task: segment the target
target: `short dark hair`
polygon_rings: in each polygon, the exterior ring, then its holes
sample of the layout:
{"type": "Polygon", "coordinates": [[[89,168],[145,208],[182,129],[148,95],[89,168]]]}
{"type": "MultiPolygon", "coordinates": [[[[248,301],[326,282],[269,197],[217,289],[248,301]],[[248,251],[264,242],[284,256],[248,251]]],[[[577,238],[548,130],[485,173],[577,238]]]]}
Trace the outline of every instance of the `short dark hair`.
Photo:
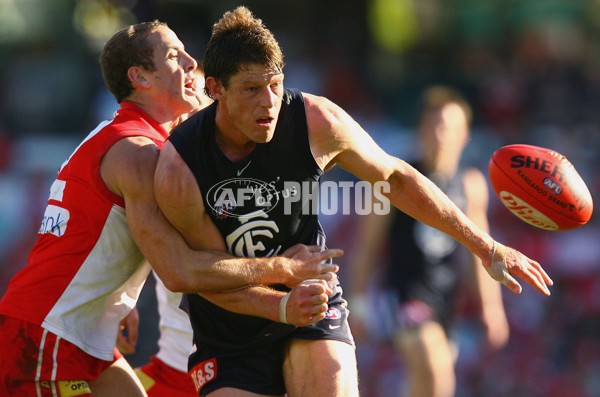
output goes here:
{"type": "Polygon", "coordinates": [[[457,90],[449,86],[437,85],[433,85],[425,90],[422,95],[421,100],[420,118],[422,119],[425,115],[433,111],[437,111],[444,106],[453,103],[458,105],[463,110],[468,125],[470,125],[472,121],[473,115],[472,109],[466,98],[457,90]]]}
{"type": "Polygon", "coordinates": [[[133,87],[128,77],[128,69],[132,66],[138,66],[150,71],[156,70],[153,60],[153,51],[154,49],[147,39],[149,34],[155,31],[161,27],[168,27],[166,23],[155,20],[151,22],[145,22],[128,26],[115,33],[107,42],[104,47],[100,58],[100,62],[103,76],[105,83],[118,102],[120,103],[132,93],[133,87]]]}
{"type": "Polygon", "coordinates": [[[274,72],[282,73],[284,65],[284,57],[281,48],[273,35],[264,25],[260,19],[256,19],[248,8],[241,6],[234,10],[226,12],[220,20],[213,25],[211,37],[208,44],[203,63],[206,77],[213,77],[226,87],[231,76],[251,64],[265,65],[274,72]]]}

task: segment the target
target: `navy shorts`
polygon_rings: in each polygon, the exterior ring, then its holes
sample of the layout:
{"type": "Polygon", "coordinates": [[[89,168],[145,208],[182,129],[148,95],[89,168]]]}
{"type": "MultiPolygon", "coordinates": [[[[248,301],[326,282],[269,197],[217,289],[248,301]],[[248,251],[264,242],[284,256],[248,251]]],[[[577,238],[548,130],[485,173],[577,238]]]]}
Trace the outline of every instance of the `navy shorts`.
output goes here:
{"type": "Polygon", "coordinates": [[[310,326],[296,328],[291,334],[270,344],[254,348],[243,349],[218,349],[207,345],[197,346],[198,350],[190,355],[190,363],[195,363],[189,371],[196,384],[200,396],[204,396],[220,388],[229,387],[243,390],[259,394],[276,395],[281,395],[286,392],[283,376],[283,364],[288,343],[292,339],[315,340],[336,340],[354,345],[354,341],[347,321],[348,313],[345,300],[341,298],[341,293],[336,293],[329,302],[329,309],[324,319],[310,326]]]}

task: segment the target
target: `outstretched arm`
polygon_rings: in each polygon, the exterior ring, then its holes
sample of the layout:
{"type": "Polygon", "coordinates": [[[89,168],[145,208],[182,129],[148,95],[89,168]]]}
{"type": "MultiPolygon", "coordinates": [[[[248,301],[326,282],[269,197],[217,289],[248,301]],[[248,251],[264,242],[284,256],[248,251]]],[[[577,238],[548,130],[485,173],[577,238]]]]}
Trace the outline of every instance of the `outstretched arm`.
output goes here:
{"type": "Polygon", "coordinates": [[[310,143],[315,159],[324,170],[337,164],[359,178],[372,183],[384,181],[389,184],[390,192],[386,194],[392,205],[423,223],[443,231],[465,246],[482,260],[483,265],[493,278],[502,283],[515,293],[519,294],[523,288],[513,277],[520,277],[544,295],[550,295],[547,285],[552,285],[552,281],[538,262],[509,247],[505,247],[496,242],[489,234],[478,227],[431,181],[403,160],[392,156],[383,151],[363,129],[347,113],[327,99],[313,95],[305,94],[310,143]]]}

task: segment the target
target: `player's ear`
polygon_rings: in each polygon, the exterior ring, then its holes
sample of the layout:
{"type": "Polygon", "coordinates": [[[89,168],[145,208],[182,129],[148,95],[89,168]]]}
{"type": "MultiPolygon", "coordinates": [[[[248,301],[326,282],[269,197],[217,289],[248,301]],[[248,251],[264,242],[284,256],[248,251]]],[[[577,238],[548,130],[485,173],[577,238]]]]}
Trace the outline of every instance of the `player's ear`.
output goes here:
{"type": "Polygon", "coordinates": [[[214,77],[206,77],[205,82],[206,87],[208,91],[213,99],[218,100],[219,98],[223,93],[224,88],[220,80],[214,77]]]}
{"type": "Polygon", "coordinates": [[[128,77],[132,84],[134,88],[139,88],[146,89],[151,87],[151,83],[146,78],[144,69],[137,66],[131,66],[128,70],[128,77]]]}

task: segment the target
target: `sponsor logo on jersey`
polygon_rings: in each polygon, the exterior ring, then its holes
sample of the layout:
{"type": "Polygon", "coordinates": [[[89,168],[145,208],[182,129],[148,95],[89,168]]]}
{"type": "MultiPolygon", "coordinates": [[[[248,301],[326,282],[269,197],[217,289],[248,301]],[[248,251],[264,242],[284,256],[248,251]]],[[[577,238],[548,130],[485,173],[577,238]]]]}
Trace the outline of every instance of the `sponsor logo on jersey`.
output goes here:
{"type": "Polygon", "coordinates": [[[217,361],[215,357],[210,359],[202,362],[193,367],[191,371],[190,370],[190,375],[198,392],[209,382],[215,379],[217,375],[217,361]]]}
{"type": "Polygon", "coordinates": [[[58,394],[62,397],[74,397],[84,395],[90,395],[91,391],[87,381],[79,380],[81,381],[57,381],[58,388],[60,393],[58,394]]]}
{"type": "Polygon", "coordinates": [[[253,161],[249,161],[244,167],[238,170],[236,174],[239,178],[242,174],[251,163],[253,161]]]}
{"type": "Polygon", "coordinates": [[[58,237],[60,237],[66,233],[67,227],[68,222],[70,218],[70,212],[66,209],[58,206],[52,205],[48,205],[46,209],[39,229],[37,234],[52,234],[58,237]]]}

